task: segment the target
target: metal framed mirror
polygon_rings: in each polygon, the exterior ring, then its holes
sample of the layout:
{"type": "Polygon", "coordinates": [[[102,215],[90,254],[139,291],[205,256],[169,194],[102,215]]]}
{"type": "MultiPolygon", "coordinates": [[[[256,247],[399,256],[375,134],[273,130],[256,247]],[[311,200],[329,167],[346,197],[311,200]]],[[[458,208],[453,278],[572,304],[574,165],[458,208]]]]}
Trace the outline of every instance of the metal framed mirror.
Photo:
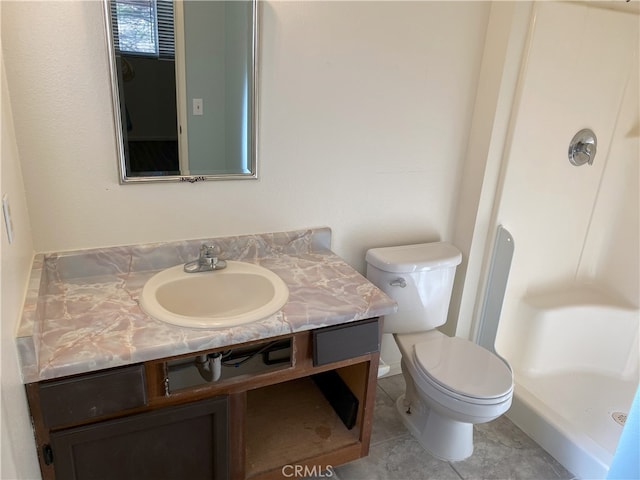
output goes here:
{"type": "Polygon", "coordinates": [[[256,179],[258,175],[257,148],[257,86],[259,2],[255,0],[210,1],[206,0],[104,0],[104,13],[110,60],[111,87],[120,179],[121,184],[152,182],[194,182],[204,180],[256,179]]]}

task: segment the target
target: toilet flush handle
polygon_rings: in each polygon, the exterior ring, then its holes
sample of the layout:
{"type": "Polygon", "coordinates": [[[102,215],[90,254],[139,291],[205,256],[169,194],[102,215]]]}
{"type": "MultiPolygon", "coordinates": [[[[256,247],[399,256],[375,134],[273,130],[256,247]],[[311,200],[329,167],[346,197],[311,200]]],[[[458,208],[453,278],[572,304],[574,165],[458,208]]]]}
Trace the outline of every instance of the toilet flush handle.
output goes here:
{"type": "Polygon", "coordinates": [[[390,283],[391,286],[405,288],[407,284],[405,279],[401,277],[398,278],[393,280],[390,283]]]}

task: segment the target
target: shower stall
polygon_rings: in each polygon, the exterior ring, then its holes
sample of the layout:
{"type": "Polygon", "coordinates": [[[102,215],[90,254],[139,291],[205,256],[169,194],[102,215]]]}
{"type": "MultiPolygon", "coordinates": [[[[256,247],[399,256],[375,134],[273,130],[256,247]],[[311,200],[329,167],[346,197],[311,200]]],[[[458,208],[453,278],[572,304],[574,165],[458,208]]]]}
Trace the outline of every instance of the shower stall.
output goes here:
{"type": "Polygon", "coordinates": [[[604,9],[579,3],[541,2],[533,6],[531,24],[510,121],[509,136],[493,211],[494,226],[502,225],[513,237],[513,250],[499,319],[484,319],[495,327],[495,350],[512,365],[516,386],[513,406],[507,416],[579,478],[604,478],[614,453],[626,414],[638,387],[640,282],[639,195],[640,132],[639,107],[639,18],[637,14],[604,9]],[[589,128],[595,136],[588,152],[591,157],[571,162],[570,142],[576,133],[589,128]]]}

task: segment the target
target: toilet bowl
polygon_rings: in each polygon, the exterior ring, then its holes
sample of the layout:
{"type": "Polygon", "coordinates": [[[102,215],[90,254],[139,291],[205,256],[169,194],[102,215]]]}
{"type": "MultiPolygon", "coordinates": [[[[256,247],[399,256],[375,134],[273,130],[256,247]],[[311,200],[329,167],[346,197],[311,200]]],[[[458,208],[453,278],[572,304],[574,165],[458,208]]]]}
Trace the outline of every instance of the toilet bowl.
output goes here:
{"type": "Polygon", "coordinates": [[[473,424],[490,422],[503,414],[510,408],[513,394],[513,377],[510,368],[490,352],[467,340],[447,336],[436,330],[423,333],[395,335],[403,358],[402,368],[408,390],[397,402],[398,411],[404,424],[425,449],[438,458],[450,461],[464,460],[473,453],[473,424]]]}
{"type": "Polygon", "coordinates": [[[367,252],[367,278],[398,302],[398,312],[384,317],[384,333],[392,333],[402,356],[401,365],[406,384],[405,394],[398,399],[397,408],[405,425],[425,449],[437,457],[449,461],[458,461],[469,457],[473,451],[473,425],[494,420],[509,409],[513,394],[513,374],[507,363],[496,355],[480,346],[465,339],[447,336],[435,329],[446,321],[456,267],[461,262],[461,253],[453,246],[443,242],[372,249],[367,252]]]}

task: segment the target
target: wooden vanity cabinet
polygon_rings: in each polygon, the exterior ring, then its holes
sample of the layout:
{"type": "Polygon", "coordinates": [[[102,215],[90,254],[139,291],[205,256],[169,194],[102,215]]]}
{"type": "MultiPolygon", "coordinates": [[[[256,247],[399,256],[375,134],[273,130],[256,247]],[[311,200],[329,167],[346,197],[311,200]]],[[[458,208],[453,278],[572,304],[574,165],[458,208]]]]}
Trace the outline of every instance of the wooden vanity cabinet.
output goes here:
{"type": "Polygon", "coordinates": [[[147,394],[145,365],[140,364],[27,385],[27,393],[35,434],[43,479],[105,479],[228,479],[228,396],[220,395],[198,401],[154,409],[147,394]]]}
{"type": "Polygon", "coordinates": [[[323,470],[368,455],[379,355],[380,323],[377,318],[230,347],[261,350],[264,343],[282,340],[289,349],[288,361],[274,362],[263,370],[186,386],[177,384],[169,373],[172,364],[188,361],[194,354],[26,385],[42,473],[45,480],[125,479],[146,480],[249,479],[290,478],[296,468],[310,476],[320,474],[323,470]]]}

